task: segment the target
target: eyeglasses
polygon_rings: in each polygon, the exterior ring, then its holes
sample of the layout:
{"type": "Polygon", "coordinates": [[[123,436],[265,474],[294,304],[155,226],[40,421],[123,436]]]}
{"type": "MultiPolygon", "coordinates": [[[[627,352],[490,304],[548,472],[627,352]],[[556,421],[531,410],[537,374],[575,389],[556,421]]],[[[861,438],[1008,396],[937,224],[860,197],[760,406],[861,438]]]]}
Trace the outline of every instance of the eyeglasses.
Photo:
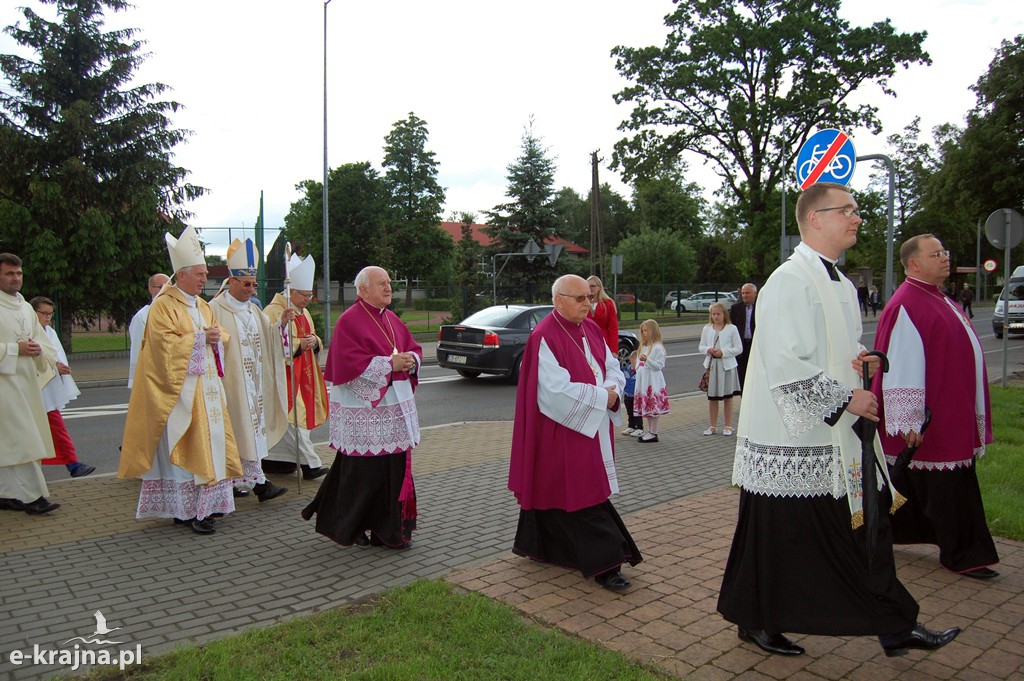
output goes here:
{"type": "Polygon", "coordinates": [[[819,212],[840,211],[847,219],[855,215],[860,217],[859,209],[849,206],[843,206],[841,207],[830,207],[817,209],[813,212],[819,212]]]}
{"type": "Polygon", "coordinates": [[[943,258],[950,258],[950,250],[940,250],[933,253],[929,254],[923,257],[933,258],[939,260],[943,258]]]}
{"type": "Polygon", "coordinates": [[[589,294],[576,295],[561,293],[556,294],[573,299],[577,303],[583,303],[589,301],[589,294]]]}
{"type": "Polygon", "coordinates": [[[311,299],[314,293],[311,291],[306,292],[293,289],[293,293],[297,294],[305,299],[311,299]]]}
{"type": "Polygon", "coordinates": [[[42,317],[48,318],[52,318],[54,314],[54,312],[45,312],[37,311],[36,314],[42,317]]]}

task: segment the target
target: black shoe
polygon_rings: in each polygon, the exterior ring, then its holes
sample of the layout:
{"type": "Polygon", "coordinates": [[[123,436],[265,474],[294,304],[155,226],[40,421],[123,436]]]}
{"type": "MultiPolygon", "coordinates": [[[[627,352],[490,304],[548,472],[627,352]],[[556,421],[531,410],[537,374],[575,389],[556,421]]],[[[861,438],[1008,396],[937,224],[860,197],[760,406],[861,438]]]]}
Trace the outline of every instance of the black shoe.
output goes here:
{"type": "Polygon", "coordinates": [[[782,634],[769,634],[763,630],[756,629],[748,630],[741,627],[737,630],[739,638],[746,642],[753,643],[766,652],[773,654],[792,656],[804,654],[804,648],[794,643],[782,634]]]}
{"type": "Polygon", "coordinates": [[[195,519],[190,522],[190,529],[194,532],[200,534],[211,534],[215,532],[215,527],[211,518],[206,518],[202,520],[195,519]]]}
{"type": "Polygon", "coordinates": [[[659,438],[657,434],[646,433],[638,438],[638,442],[645,443],[655,443],[659,441],[659,438]]]}
{"type": "Polygon", "coordinates": [[[959,627],[954,627],[941,632],[933,632],[918,623],[908,634],[889,643],[882,643],[886,657],[893,657],[906,655],[909,649],[914,648],[929,650],[934,650],[942,647],[954,639],[961,631],[959,627]]]}
{"type": "Polygon", "coordinates": [[[252,493],[246,489],[240,489],[234,486],[233,491],[233,497],[237,498],[246,497],[252,493]]]}
{"type": "Polygon", "coordinates": [[[631,582],[622,575],[617,568],[616,570],[595,576],[595,582],[607,589],[618,592],[624,591],[631,586],[631,582]]]}
{"type": "Polygon", "coordinates": [[[273,499],[282,495],[288,491],[287,488],[279,487],[268,481],[267,482],[258,484],[254,486],[253,491],[257,496],[258,500],[262,503],[273,499]]]}
{"type": "Polygon", "coordinates": [[[0,498],[0,510],[24,511],[25,503],[17,499],[9,498],[0,498]]]}
{"type": "Polygon", "coordinates": [[[24,504],[22,510],[31,515],[41,515],[49,513],[59,508],[61,504],[48,501],[45,497],[41,497],[36,500],[28,504],[24,504]]]}
{"type": "Polygon", "coordinates": [[[92,473],[96,470],[96,466],[89,465],[84,463],[80,463],[70,474],[72,478],[77,478],[84,477],[92,473]]]}
{"type": "Polygon", "coordinates": [[[960,573],[963,576],[981,580],[988,579],[992,579],[1000,574],[996,571],[987,567],[974,568],[975,569],[960,573]]]}
{"type": "Polygon", "coordinates": [[[353,543],[357,546],[361,547],[365,547],[370,545],[370,541],[365,532],[356,536],[353,543]]]}
{"type": "Polygon", "coordinates": [[[302,476],[304,480],[313,480],[321,477],[325,475],[329,472],[328,468],[321,466],[314,469],[306,465],[302,465],[302,476]]]}

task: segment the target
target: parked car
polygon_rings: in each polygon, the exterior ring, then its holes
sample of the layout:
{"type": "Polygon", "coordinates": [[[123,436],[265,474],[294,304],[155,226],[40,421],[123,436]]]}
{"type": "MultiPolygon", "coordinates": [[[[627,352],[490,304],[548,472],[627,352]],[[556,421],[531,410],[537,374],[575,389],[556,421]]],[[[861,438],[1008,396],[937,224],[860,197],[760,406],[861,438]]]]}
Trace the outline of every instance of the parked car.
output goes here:
{"type": "Polygon", "coordinates": [[[691,312],[696,311],[707,310],[714,301],[721,301],[728,307],[737,301],[737,297],[732,292],[701,292],[692,295],[688,298],[676,301],[672,306],[673,311],[691,312]]]}
{"type": "Polygon", "coordinates": [[[1014,334],[1024,333],[1024,266],[1020,266],[1015,269],[996,302],[992,322],[993,331],[996,338],[1001,339],[1005,333],[1014,334]]]}
{"type": "MultiPolygon", "coordinates": [[[[506,376],[515,384],[518,380],[525,344],[533,328],[554,309],[552,305],[500,305],[486,308],[475,313],[456,325],[444,325],[439,328],[436,354],[439,366],[456,370],[459,375],[468,378],[475,378],[482,374],[506,376]]],[[[620,330],[618,355],[621,360],[639,347],[639,341],[634,333],[620,330]]]]}
{"type": "Polygon", "coordinates": [[[692,292],[688,290],[679,290],[675,291],[671,291],[665,295],[663,306],[667,308],[672,308],[677,301],[682,298],[686,298],[692,295],[692,292]]]}
{"type": "Polygon", "coordinates": [[[636,301],[635,295],[627,293],[618,293],[620,294],[615,294],[614,299],[617,307],[624,304],[629,305],[633,305],[636,301]]]}

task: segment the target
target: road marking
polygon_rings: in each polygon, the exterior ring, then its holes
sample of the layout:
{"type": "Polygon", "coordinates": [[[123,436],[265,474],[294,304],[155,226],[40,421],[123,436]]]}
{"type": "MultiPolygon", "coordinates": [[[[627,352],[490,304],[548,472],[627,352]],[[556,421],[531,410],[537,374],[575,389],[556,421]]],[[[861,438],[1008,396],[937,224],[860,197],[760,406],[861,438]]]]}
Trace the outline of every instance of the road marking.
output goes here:
{"type": "Polygon", "coordinates": [[[127,403],[119,404],[101,405],[89,407],[66,408],[61,410],[61,415],[65,420],[70,419],[122,415],[127,413],[127,403]]]}

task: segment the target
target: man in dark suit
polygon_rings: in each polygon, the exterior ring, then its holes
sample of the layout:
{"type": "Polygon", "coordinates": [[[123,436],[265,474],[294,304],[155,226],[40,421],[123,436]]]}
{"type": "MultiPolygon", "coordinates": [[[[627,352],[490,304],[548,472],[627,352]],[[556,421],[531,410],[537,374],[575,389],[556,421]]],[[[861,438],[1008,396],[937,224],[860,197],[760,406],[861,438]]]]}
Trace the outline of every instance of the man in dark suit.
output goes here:
{"type": "Polygon", "coordinates": [[[737,358],[741,390],[745,382],[746,370],[751,348],[753,334],[755,329],[755,302],[757,294],[757,287],[751,283],[746,283],[741,288],[740,292],[741,300],[730,307],[730,320],[738,329],[742,342],[743,351],[737,358]]]}

